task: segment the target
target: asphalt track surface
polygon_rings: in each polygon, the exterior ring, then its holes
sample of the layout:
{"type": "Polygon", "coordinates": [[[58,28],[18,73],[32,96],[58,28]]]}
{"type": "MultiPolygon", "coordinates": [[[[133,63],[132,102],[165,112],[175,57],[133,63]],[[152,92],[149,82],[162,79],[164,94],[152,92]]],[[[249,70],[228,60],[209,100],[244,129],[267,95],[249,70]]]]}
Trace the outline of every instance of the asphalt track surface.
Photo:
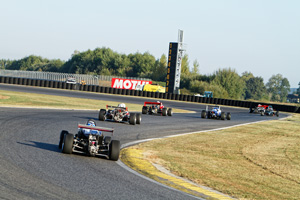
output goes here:
{"type": "MultiPolygon", "coordinates": [[[[142,115],[142,125],[129,125],[125,123],[101,122],[97,121],[98,111],[47,109],[23,108],[14,108],[0,107],[0,125],[1,129],[0,136],[0,199],[110,199],[129,199],[133,200],[154,199],[194,199],[198,198],[161,185],[143,178],[123,168],[115,162],[102,158],[96,158],[75,154],[68,155],[62,154],[58,148],[59,135],[62,129],[76,134],[78,123],[84,123],[89,119],[96,119],[98,126],[111,127],[115,129],[114,138],[120,140],[121,144],[147,139],[198,131],[208,130],[263,120],[279,119],[278,118],[249,114],[248,110],[243,108],[223,107],[224,112],[231,112],[232,120],[210,120],[201,118],[200,113],[206,106],[201,104],[161,100],[166,107],[179,108],[193,111],[197,113],[176,113],[171,117],[142,115]]],[[[102,100],[109,100],[117,102],[141,104],[147,99],[125,96],[120,96],[86,92],[66,90],[0,84],[0,90],[6,90],[53,95],[102,100]]],[[[287,114],[281,114],[279,118],[287,117],[287,114]]]]}

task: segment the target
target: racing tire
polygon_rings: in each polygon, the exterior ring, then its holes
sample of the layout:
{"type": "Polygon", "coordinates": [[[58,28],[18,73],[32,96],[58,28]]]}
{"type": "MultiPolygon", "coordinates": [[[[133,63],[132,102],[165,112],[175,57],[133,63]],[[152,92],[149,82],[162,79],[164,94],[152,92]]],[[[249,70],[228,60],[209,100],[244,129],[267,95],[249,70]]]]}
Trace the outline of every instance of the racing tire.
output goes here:
{"type": "Polygon", "coordinates": [[[143,106],[142,110],[142,114],[147,114],[147,106],[143,106]]]}
{"type": "Polygon", "coordinates": [[[201,114],[201,118],[206,118],[206,111],[204,110],[202,110],[201,114]]]}
{"type": "Polygon", "coordinates": [[[63,142],[64,138],[65,135],[68,134],[68,131],[64,130],[62,130],[60,134],[60,138],[58,148],[61,149],[62,147],[63,142]]]}
{"type": "Polygon", "coordinates": [[[109,145],[109,159],[115,161],[117,161],[119,159],[120,149],[120,141],[116,140],[112,140],[110,144],[109,145]]]}
{"type": "Polygon", "coordinates": [[[129,122],[131,125],[135,125],[137,120],[136,114],[134,113],[135,114],[131,114],[130,117],[129,122]]]}
{"type": "Polygon", "coordinates": [[[162,110],[162,114],[163,116],[167,116],[167,108],[163,108],[162,110]]]}
{"type": "Polygon", "coordinates": [[[142,114],[138,113],[136,115],[136,124],[141,124],[141,119],[142,121],[141,116],[141,115],[142,114]]]}
{"type": "Polygon", "coordinates": [[[221,114],[221,120],[225,120],[226,116],[226,115],[223,111],[221,114]]]}
{"type": "Polygon", "coordinates": [[[105,113],[106,115],[106,110],[105,109],[101,109],[99,112],[99,120],[101,121],[105,121],[106,120],[106,116],[105,113]]]}
{"type": "Polygon", "coordinates": [[[109,136],[105,136],[104,139],[104,144],[109,144],[111,141],[111,137],[109,136]]]}
{"type": "Polygon", "coordinates": [[[279,111],[276,111],[276,116],[279,117],[279,111]]]}
{"type": "Polygon", "coordinates": [[[262,117],[263,116],[266,114],[263,112],[260,113],[262,117]]]}
{"type": "Polygon", "coordinates": [[[231,120],[231,113],[227,113],[226,118],[227,120],[231,120]]]}
{"type": "Polygon", "coordinates": [[[167,115],[170,116],[174,115],[173,114],[172,108],[169,108],[167,111],[167,115]]]}
{"type": "Polygon", "coordinates": [[[64,140],[62,146],[62,153],[69,154],[73,153],[72,152],[73,147],[74,135],[69,133],[70,134],[66,134],[64,137],[64,140]]]}

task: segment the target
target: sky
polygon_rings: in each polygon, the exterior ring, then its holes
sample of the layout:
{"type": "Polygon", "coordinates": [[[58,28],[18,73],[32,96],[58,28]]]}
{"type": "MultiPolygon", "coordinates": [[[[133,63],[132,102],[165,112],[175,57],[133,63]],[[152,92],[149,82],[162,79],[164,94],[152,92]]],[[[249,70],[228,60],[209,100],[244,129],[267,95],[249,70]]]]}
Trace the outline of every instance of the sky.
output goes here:
{"type": "Polygon", "coordinates": [[[28,0],[0,0],[0,59],[8,59],[12,60],[21,59],[30,55],[34,55],[50,59],[60,59],[66,61],[70,59],[75,50],[84,51],[105,47],[122,54],[139,53],[147,52],[159,59],[163,54],[167,55],[169,42],[177,42],[179,29],[184,31],[185,54],[189,57],[190,68],[196,60],[199,64],[199,73],[208,75],[213,74],[217,69],[232,68],[240,75],[245,71],[250,72],[255,76],[262,77],[266,83],[272,75],[281,74],[289,80],[291,88],[297,88],[300,81],[300,0],[292,0],[187,0],[183,1],[175,0],[28,0]]]}

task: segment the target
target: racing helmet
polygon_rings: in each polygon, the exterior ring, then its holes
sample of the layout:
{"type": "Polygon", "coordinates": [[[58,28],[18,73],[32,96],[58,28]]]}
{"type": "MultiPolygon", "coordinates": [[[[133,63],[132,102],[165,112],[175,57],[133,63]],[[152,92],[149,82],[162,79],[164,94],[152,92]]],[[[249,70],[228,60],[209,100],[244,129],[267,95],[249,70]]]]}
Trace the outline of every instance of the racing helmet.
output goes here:
{"type": "Polygon", "coordinates": [[[123,103],[119,104],[118,103],[118,107],[126,108],[126,105],[123,103]]]}
{"type": "Polygon", "coordinates": [[[95,122],[93,120],[89,120],[87,123],[88,126],[96,126],[95,122]]]}

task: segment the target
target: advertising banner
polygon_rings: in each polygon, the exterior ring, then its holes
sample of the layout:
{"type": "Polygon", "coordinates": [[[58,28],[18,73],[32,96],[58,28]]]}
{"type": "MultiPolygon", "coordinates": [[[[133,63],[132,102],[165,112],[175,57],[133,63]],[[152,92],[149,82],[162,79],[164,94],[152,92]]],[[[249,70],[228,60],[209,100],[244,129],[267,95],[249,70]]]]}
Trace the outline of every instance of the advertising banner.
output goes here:
{"type": "Polygon", "coordinates": [[[152,83],[152,81],[139,80],[133,79],[128,79],[116,78],[112,78],[111,86],[112,88],[125,89],[135,90],[137,85],[153,84],[152,83]]]}

